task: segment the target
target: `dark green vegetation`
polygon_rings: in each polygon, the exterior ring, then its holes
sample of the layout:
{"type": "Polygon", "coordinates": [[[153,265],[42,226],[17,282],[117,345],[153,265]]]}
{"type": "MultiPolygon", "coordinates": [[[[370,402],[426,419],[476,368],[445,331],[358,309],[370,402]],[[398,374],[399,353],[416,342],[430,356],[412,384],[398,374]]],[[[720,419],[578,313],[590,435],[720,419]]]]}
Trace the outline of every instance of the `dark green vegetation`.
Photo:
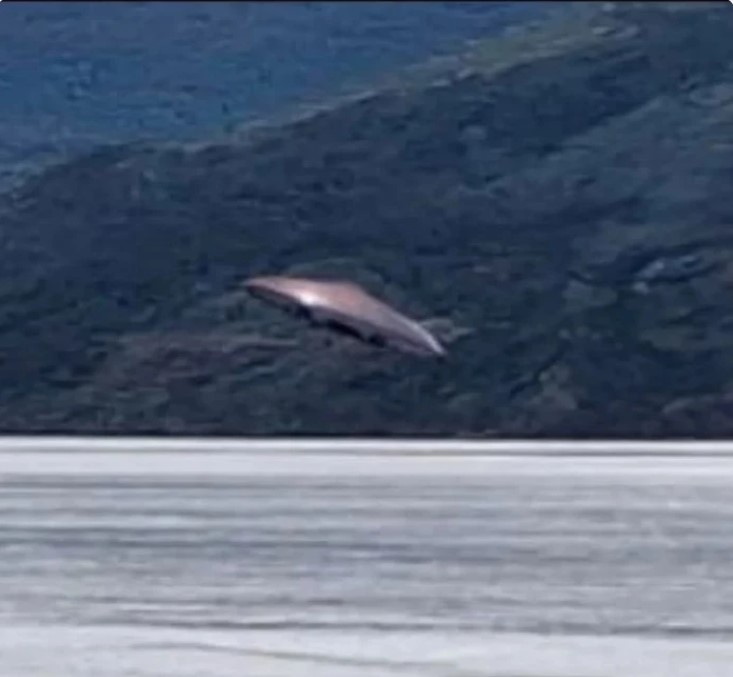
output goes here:
{"type": "Polygon", "coordinates": [[[733,433],[733,13],[728,3],[681,5],[622,3],[570,6],[562,16],[529,32],[478,45],[473,53],[431,64],[358,99],[334,103],[320,112],[208,146],[136,146],[108,148],[46,171],[3,198],[0,210],[3,263],[0,279],[0,428],[9,432],[376,435],[717,437],[733,433]],[[313,330],[247,297],[240,286],[246,276],[277,272],[348,275],[417,317],[429,319],[451,348],[448,361],[425,360],[383,351],[313,330]]]}

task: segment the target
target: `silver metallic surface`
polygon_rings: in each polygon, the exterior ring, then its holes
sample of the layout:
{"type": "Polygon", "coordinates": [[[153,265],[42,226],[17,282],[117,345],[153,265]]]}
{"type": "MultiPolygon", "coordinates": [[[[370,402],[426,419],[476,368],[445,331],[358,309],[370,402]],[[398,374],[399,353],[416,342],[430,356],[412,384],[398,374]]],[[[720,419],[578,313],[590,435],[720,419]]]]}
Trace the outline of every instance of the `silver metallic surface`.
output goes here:
{"type": "Polygon", "coordinates": [[[427,329],[371,295],[359,286],[349,282],[318,280],[279,276],[254,277],[245,283],[245,288],[255,296],[309,319],[312,323],[349,331],[364,341],[392,347],[403,351],[424,355],[443,356],[446,350],[427,329]]]}

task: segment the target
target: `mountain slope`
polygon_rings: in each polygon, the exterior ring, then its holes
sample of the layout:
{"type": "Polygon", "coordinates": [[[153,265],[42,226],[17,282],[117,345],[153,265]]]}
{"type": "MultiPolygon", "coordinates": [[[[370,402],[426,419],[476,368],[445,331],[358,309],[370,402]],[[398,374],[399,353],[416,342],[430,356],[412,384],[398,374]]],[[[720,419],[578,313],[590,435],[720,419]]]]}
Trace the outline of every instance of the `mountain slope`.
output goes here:
{"type": "Polygon", "coordinates": [[[475,50],[316,113],[211,145],[129,146],[104,149],[42,173],[0,203],[4,268],[1,274],[0,427],[8,431],[151,432],[212,434],[507,435],[598,436],[718,436],[733,433],[733,302],[733,202],[729,189],[733,172],[733,12],[724,4],[609,3],[570,9],[534,30],[477,46],[475,50]],[[433,322],[450,343],[451,359],[441,364],[379,351],[308,329],[244,296],[240,281],[251,274],[279,272],[348,275],[415,315],[433,322]]]}

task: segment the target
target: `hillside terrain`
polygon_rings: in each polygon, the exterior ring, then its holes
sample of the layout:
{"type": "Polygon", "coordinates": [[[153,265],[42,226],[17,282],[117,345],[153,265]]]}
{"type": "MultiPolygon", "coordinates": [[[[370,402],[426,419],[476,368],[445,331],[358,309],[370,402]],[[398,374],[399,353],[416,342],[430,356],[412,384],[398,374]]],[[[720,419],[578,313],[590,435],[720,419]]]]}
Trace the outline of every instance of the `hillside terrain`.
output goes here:
{"type": "Polygon", "coordinates": [[[145,143],[105,147],[39,173],[0,198],[0,429],[7,432],[156,433],[160,434],[630,437],[719,437],[733,434],[733,13],[727,3],[626,3],[573,3],[546,21],[476,45],[471,51],[395,76],[379,88],[277,124],[249,128],[207,144],[145,143]],[[449,360],[433,361],[382,351],[306,327],[244,294],[242,279],[264,272],[348,276],[430,325],[450,348],[449,360]]]}
{"type": "Polygon", "coordinates": [[[4,126],[0,141],[0,191],[17,182],[41,164],[60,161],[104,143],[135,141],[195,141],[264,116],[268,117],[374,81],[382,75],[435,55],[452,53],[468,40],[495,35],[504,27],[546,12],[546,2],[510,2],[344,3],[319,1],[288,3],[194,3],[178,0],[163,3],[132,1],[124,3],[5,3],[0,24],[0,109],[4,126]]]}

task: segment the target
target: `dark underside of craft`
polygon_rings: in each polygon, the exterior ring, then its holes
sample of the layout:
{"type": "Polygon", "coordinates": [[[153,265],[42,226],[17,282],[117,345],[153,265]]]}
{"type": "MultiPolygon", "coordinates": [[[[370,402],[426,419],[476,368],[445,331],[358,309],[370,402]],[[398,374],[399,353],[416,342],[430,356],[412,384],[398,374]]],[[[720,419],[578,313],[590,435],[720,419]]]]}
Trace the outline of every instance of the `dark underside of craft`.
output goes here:
{"type": "Polygon", "coordinates": [[[283,310],[298,320],[306,320],[313,328],[325,330],[345,339],[359,342],[380,349],[386,350],[391,348],[418,355],[432,355],[426,350],[421,350],[403,343],[397,344],[388,340],[384,335],[374,332],[365,332],[345,322],[332,318],[320,317],[307,307],[293,304],[282,305],[283,310]]]}

